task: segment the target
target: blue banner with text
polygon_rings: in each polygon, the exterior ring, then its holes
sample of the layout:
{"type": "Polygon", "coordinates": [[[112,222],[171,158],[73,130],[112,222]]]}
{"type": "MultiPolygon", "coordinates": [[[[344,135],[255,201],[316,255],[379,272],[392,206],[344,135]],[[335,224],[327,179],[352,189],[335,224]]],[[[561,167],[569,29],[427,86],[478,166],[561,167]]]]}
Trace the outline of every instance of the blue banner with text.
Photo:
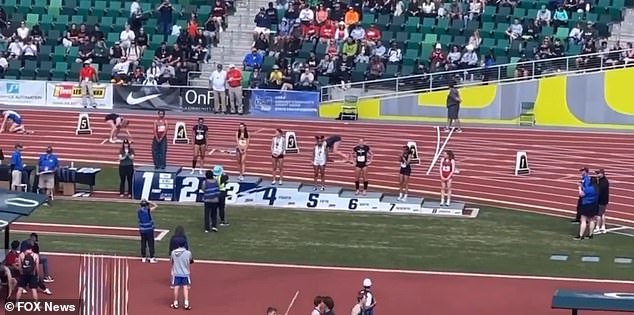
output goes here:
{"type": "Polygon", "coordinates": [[[319,92],[303,91],[281,90],[261,90],[257,89],[251,91],[251,114],[255,116],[296,117],[300,117],[311,118],[318,117],[319,103],[319,92]]]}

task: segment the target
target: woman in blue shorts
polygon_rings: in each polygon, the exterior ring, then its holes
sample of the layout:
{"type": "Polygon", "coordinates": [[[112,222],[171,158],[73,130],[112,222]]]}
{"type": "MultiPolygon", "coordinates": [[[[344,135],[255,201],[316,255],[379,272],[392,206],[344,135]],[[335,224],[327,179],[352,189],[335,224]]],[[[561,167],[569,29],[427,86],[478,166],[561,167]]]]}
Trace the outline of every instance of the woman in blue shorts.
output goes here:
{"type": "Polygon", "coordinates": [[[187,244],[185,240],[181,240],[178,245],[178,247],[171,252],[170,257],[172,263],[171,274],[172,278],[171,287],[173,288],[174,300],[170,307],[174,309],[179,309],[179,294],[180,288],[183,288],[184,304],[183,302],[184,309],[189,310],[191,309],[189,298],[189,292],[191,284],[191,277],[190,266],[193,262],[192,253],[186,248],[187,244]]]}
{"type": "Polygon", "coordinates": [[[18,112],[10,110],[3,110],[2,112],[3,120],[0,126],[0,133],[7,131],[10,133],[30,134],[34,132],[31,132],[26,130],[23,124],[23,121],[21,116],[18,112]]]}

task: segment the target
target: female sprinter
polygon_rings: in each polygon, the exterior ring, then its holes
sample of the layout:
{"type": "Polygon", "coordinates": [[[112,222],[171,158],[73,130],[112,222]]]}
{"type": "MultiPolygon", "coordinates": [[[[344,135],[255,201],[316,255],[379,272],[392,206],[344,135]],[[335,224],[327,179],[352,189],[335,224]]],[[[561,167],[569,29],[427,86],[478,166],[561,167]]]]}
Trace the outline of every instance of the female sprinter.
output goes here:
{"type": "Polygon", "coordinates": [[[581,199],[581,205],[579,210],[581,215],[580,222],[580,227],[578,236],[573,239],[578,240],[583,240],[586,235],[586,230],[588,239],[593,239],[594,230],[596,223],[596,218],[599,212],[598,197],[599,192],[598,181],[596,177],[590,177],[590,181],[580,184],[578,188],[581,199]]]}
{"type": "Polygon", "coordinates": [[[401,156],[400,154],[399,188],[400,188],[399,192],[399,196],[396,200],[405,202],[407,199],[409,178],[411,174],[411,154],[412,152],[409,146],[405,145],[407,146],[403,146],[401,156]]]}
{"type": "Polygon", "coordinates": [[[278,182],[276,177],[279,171],[279,185],[283,185],[283,162],[286,145],[286,140],[283,131],[280,129],[276,129],[276,133],[272,140],[271,148],[272,156],[272,185],[274,185],[278,182]]]}
{"type": "Polygon", "coordinates": [[[2,112],[3,120],[0,126],[0,133],[7,131],[10,133],[29,134],[35,133],[26,130],[23,124],[21,115],[18,112],[10,110],[3,110],[2,112]]]}
{"type": "Polygon", "coordinates": [[[202,175],[202,170],[204,167],[204,160],[205,152],[207,148],[207,139],[208,127],[204,124],[204,120],[202,117],[198,119],[198,124],[193,127],[194,139],[193,155],[192,164],[192,173],[194,173],[196,169],[198,160],[200,160],[200,172],[202,175]]]}
{"type": "Polygon", "coordinates": [[[355,166],[355,184],[356,190],[355,194],[358,195],[360,191],[360,179],[364,178],[362,194],[366,196],[367,189],[368,187],[367,168],[372,162],[372,153],[369,146],[364,143],[364,139],[360,138],[358,143],[359,144],[352,149],[355,155],[356,168],[355,166]]]}
{"type": "Polygon", "coordinates": [[[117,138],[122,128],[128,136],[130,142],[132,142],[131,134],[127,128],[129,122],[120,115],[112,113],[105,115],[105,120],[107,124],[111,127],[110,135],[108,141],[111,143],[119,143],[123,141],[117,138]]]}
{"type": "Polygon", "coordinates": [[[450,150],[446,150],[440,164],[441,193],[441,197],[440,206],[449,206],[451,201],[452,189],[452,179],[454,174],[455,166],[455,158],[453,152],[450,150]]]}
{"type": "Polygon", "coordinates": [[[239,170],[239,179],[240,181],[244,179],[245,167],[248,147],[249,145],[249,135],[247,127],[244,123],[240,123],[238,130],[236,134],[237,149],[236,153],[239,170]]]}
{"type": "Polygon", "coordinates": [[[316,141],[313,153],[314,182],[314,190],[317,190],[319,180],[321,181],[321,185],[320,190],[325,190],[325,174],[326,164],[328,160],[328,148],[323,136],[315,136],[316,141]]]}
{"type": "Polygon", "coordinates": [[[327,144],[327,148],[329,153],[333,153],[342,157],[343,158],[343,162],[349,162],[349,155],[347,155],[339,150],[339,145],[342,140],[341,136],[337,135],[332,135],[325,139],[325,143],[327,144]]]}

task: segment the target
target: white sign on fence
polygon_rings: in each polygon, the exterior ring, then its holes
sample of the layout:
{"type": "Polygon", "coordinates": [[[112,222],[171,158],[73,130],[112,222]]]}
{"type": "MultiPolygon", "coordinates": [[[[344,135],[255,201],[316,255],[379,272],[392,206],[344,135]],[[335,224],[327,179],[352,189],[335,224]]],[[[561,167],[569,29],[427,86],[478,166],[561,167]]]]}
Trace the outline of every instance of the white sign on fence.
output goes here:
{"type": "MultiPolygon", "coordinates": [[[[46,90],[46,106],[65,107],[83,107],[82,98],[82,91],[78,83],[74,82],[48,82],[46,90]]],[[[104,109],[112,109],[113,105],[113,95],[112,84],[93,84],[93,93],[97,108],[104,109]]],[[[92,105],[87,101],[86,101],[87,105],[92,105]]]]}
{"type": "Polygon", "coordinates": [[[0,104],[11,105],[29,105],[40,106],[45,105],[46,99],[46,81],[28,81],[26,80],[20,81],[0,80],[0,104]]]}

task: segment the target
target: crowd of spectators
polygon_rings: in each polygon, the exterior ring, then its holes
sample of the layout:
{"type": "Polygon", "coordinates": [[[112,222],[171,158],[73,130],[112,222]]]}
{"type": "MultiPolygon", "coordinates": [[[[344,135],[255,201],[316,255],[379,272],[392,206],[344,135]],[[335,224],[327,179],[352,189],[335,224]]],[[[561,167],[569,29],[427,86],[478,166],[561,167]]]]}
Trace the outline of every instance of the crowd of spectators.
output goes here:
{"type": "Polygon", "coordinates": [[[226,22],[227,13],[232,2],[216,1],[211,12],[201,25],[197,10],[190,11],[187,25],[176,25],[173,18],[181,12],[175,12],[170,0],[164,0],[152,11],[144,12],[138,0],[130,3],[129,11],[122,14],[129,14],[127,23],[119,35],[118,40],[111,45],[107,43],[107,32],[102,31],[100,24],[89,25],[72,23],[60,35],[51,37],[55,32],[43,33],[39,25],[34,25],[30,30],[25,21],[21,21],[18,27],[14,26],[4,8],[0,8],[0,40],[7,42],[7,48],[0,59],[0,76],[4,73],[10,65],[18,65],[23,68],[25,60],[48,61],[52,56],[52,51],[40,53],[41,46],[63,46],[68,57],[66,61],[80,64],[87,61],[100,66],[102,72],[110,72],[113,83],[158,84],[186,85],[188,81],[188,71],[199,70],[200,64],[209,62],[211,46],[218,45],[218,33],[227,27],[226,22]],[[144,23],[151,17],[155,17],[157,21],[156,28],[150,30],[152,34],[163,34],[163,43],[154,51],[147,49],[159,43],[151,43],[152,36],[146,32],[144,23]],[[171,45],[166,44],[170,38],[175,38],[175,43],[171,45]],[[11,63],[12,60],[23,61],[20,63],[11,63]]]}
{"type": "MultiPolygon", "coordinates": [[[[406,6],[404,0],[370,1],[352,1],[348,3],[338,0],[327,0],[315,5],[302,0],[280,0],[260,9],[255,17],[254,40],[252,51],[244,57],[243,66],[245,70],[256,70],[251,87],[262,87],[288,89],[315,88],[318,83],[331,84],[349,83],[352,78],[351,70],[363,69],[363,77],[354,80],[369,80],[385,78],[387,73],[398,75],[421,74],[465,69],[463,79],[477,77],[487,81],[495,78],[499,71],[491,69],[497,65],[509,63],[511,55],[519,57],[513,61],[524,62],[538,59],[538,66],[518,65],[515,72],[518,77],[569,69],[584,69],[600,59],[587,55],[601,51],[598,46],[604,47],[606,39],[601,39],[592,21],[583,22],[570,29],[569,35],[564,38],[541,34],[545,27],[551,28],[554,35],[561,26],[567,26],[572,15],[590,12],[592,5],[588,0],[553,0],[537,9],[535,15],[513,20],[505,32],[509,42],[502,55],[499,50],[482,49],[483,39],[480,35],[481,17],[486,6],[506,7],[510,16],[519,4],[518,0],[470,0],[463,2],[455,0],[447,4],[440,0],[410,0],[406,6]],[[361,23],[366,15],[377,17],[384,15],[403,18],[418,17],[422,25],[423,18],[449,19],[452,24],[459,23],[466,36],[464,42],[448,44],[435,43],[428,57],[424,55],[417,58],[412,67],[403,67],[404,51],[409,48],[406,42],[381,39],[385,25],[361,23]],[[257,69],[263,66],[267,57],[275,59],[271,73],[261,74],[257,69]],[[575,61],[568,64],[564,61],[549,60],[567,55],[580,55],[575,61]],[[301,56],[301,51],[308,46],[311,51],[309,57],[301,56]]],[[[621,54],[612,52],[609,58],[610,64],[629,63],[628,50],[621,54]]]]}

